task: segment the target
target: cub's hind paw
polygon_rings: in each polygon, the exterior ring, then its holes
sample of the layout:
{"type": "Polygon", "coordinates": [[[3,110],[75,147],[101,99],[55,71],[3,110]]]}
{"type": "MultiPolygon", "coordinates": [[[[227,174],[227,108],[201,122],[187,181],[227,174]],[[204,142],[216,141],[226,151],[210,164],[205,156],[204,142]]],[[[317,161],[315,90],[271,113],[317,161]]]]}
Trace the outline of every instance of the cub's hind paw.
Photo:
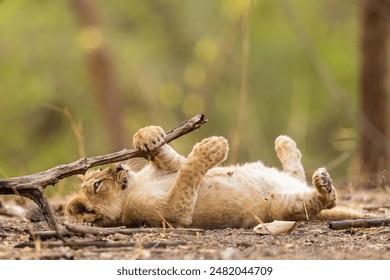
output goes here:
{"type": "Polygon", "coordinates": [[[294,140],[293,140],[289,137],[285,135],[281,135],[276,138],[275,143],[275,149],[277,153],[277,154],[281,161],[286,160],[284,161],[291,160],[300,160],[301,156],[301,155],[294,140]]]}
{"type": "Polygon", "coordinates": [[[146,152],[153,151],[158,148],[164,143],[165,133],[163,129],[161,127],[157,126],[147,126],[137,131],[133,138],[133,145],[135,149],[146,151],[146,152]]]}
{"type": "Polygon", "coordinates": [[[275,141],[275,150],[279,159],[282,164],[284,171],[305,182],[305,173],[303,167],[301,163],[301,153],[298,148],[294,140],[287,136],[283,135],[277,137],[275,141]]]}
{"type": "Polygon", "coordinates": [[[336,204],[336,191],[333,185],[332,180],[329,174],[325,168],[318,168],[314,173],[312,179],[314,185],[318,191],[322,196],[325,200],[325,203],[327,208],[331,208],[335,206],[336,204]]]}
{"type": "Polygon", "coordinates": [[[192,157],[198,159],[203,163],[205,168],[209,169],[217,165],[226,159],[228,152],[229,148],[227,140],[223,137],[212,136],[203,140],[199,143],[195,145],[189,157],[192,157]]]}
{"type": "Polygon", "coordinates": [[[325,168],[320,168],[316,170],[313,175],[313,183],[316,187],[320,193],[326,192],[330,193],[332,191],[333,187],[332,181],[329,174],[325,168]]]}

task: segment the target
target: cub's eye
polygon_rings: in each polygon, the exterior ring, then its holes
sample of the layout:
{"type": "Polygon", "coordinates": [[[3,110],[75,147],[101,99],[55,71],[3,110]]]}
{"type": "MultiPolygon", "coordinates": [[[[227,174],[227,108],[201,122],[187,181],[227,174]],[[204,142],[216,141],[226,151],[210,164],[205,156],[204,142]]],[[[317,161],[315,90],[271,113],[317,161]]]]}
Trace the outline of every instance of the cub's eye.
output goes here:
{"type": "Polygon", "coordinates": [[[121,183],[121,187],[123,191],[127,186],[127,179],[124,179],[121,183]]]}
{"type": "Polygon", "coordinates": [[[98,181],[94,183],[93,186],[94,191],[96,194],[97,189],[100,187],[101,183],[101,181],[98,181]]]}

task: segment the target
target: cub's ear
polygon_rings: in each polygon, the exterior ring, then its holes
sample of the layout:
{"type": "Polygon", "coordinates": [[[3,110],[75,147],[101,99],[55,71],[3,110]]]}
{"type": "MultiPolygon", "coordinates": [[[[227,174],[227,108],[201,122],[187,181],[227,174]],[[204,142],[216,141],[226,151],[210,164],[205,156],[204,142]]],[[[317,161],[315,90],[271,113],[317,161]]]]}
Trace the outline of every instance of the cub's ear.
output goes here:
{"type": "Polygon", "coordinates": [[[111,164],[108,168],[110,174],[114,175],[114,174],[119,172],[123,170],[124,170],[122,166],[122,164],[118,163],[113,163],[115,164],[111,164]]]}
{"type": "Polygon", "coordinates": [[[87,213],[93,213],[94,211],[89,209],[84,201],[78,197],[76,197],[68,202],[65,209],[66,214],[70,216],[74,216],[83,215],[87,213]]]}
{"type": "Polygon", "coordinates": [[[84,173],[86,174],[82,174],[76,176],[82,181],[84,181],[87,177],[87,175],[91,175],[90,174],[102,171],[102,169],[100,168],[95,170],[93,169],[89,169],[84,173]]]}
{"type": "Polygon", "coordinates": [[[77,175],[77,178],[81,179],[79,180],[83,182],[85,180],[86,176],[85,174],[79,174],[81,175],[77,175]]]}

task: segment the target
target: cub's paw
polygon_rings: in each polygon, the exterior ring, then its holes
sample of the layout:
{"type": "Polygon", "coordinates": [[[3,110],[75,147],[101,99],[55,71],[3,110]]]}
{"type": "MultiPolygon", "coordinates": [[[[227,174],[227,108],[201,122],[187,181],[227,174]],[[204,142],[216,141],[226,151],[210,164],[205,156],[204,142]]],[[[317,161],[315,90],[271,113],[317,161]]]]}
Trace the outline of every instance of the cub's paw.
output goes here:
{"type": "Polygon", "coordinates": [[[303,167],[301,163],[301,154],[294,140],[287,136],[283,135],[277,137],[275,141],[275,150],[280,161],[281,161],[284,171],[301,180],[306,182],[305,173],[303,167]]]}
{"type": "Polygon", "coordinates": [[[164,143],[165,133],[163,129],[161,127],[157,126],[147,126],[137,131],[133,138],[133,145],[136,149],[145,151],[146,152],[152,151],[158,148],[164,143]]]}
{"type": "Polygon", "coordinates": [[[325,168],[318,168],[314,173],[312,179],[313,183],[317,190],[322,196],[324,199],[325,205],[327,208],[331,208],[335,206],[336,206],[336,191],[333,185],[332,180],[329,174],[325,168]]]}
{"type": "Polygon", "coordinates": [[[214,137],[207,138],[203,140],[199,143],[195,145],[192,152],[190,156],[196,159],[199,159],[202,164],[203,162],[205,169],[209,169],[217,165],[226,159],[228,154],[229,146],[227,141],[224,137],[212,136],[214,137]]]}
{"type": "Polygon", "coordinates": [[[297,147],[297,146],[294,140],[293,141],[290,137],[284,135],[278,136],[275,141],[275,150],[279,159],[280,159],[282,163],[287,162],[296,161],[300,161],[301,157],[301,154],[297,147]]]}

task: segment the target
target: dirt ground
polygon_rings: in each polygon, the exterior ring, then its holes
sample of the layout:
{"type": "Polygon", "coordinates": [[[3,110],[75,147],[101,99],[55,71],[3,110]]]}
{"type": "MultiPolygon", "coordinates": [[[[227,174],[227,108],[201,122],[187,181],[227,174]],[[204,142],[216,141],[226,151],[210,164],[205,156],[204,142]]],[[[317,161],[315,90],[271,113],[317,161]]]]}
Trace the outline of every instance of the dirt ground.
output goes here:
{"type": "MultiPolygon", "coordinates": [[[[354,228],[339,230],[331,230],[327,221],[300,221],[291,233],[274,236],[270,235],[259,235],[248,229],[238,229],[206,230],[200,233],[178,232],[167,233],[157,232],[140,232],[129,235],[120,233],[108,235],[72,235],[63,237],[68,245],[55,238],[45,239],[32,237],[32,233],[36,231],[48,231],[45,221],[33,222],[25,218],[12,217],[2,214],[0,218],[0,259],[73,259],[77,260],[86,259],[90,260],[101,259],[203,259],[270,259],[274,260],[283,259],[308,260],[349,259],[383,259],[390,260],[390,227],[354,228]],[[83,246],[74,246],[76,242],[83,243],[83,246]]],[[[362,210],[366,213],[383,217],[389,217],[390,194],[385,189],[375,191],[339,195],[340,204],[362,210]]],[[[62,212],[65,201],[52,203],[61,221],[65,221],[62,212]]],[[[3,206],[13,203],[12,199],[5,199],[0,196],[0,201],[3,206]]]]}

